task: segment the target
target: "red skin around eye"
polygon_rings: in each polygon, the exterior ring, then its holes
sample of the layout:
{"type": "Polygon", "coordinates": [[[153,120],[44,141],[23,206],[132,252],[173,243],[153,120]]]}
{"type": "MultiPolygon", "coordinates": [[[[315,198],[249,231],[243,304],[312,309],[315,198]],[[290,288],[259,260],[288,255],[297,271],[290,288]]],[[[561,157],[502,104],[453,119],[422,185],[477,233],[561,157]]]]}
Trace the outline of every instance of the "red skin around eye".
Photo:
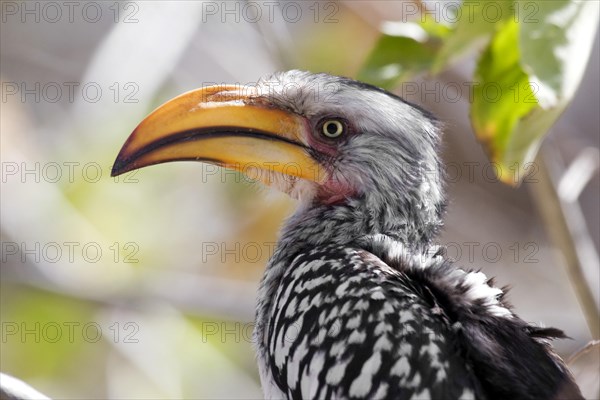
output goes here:
{"type": "MultiPolygon", "coordinates": [[[[341,181],[334,176],[331,176],[318,188],[317,199],[320,203],[329,205],[342,203],[345,199],[354,195],[356,191],[349,182],[341,181]]],[[[338,148],[338,142],[318,137],[319,132],[312,132],[316,128],[306,119],[305,129],[307,145],[316,150],[333,158],[336,156],[338,148]]]]}
{"type": "Polygon", "coordinates": [[[312,148],[320,152],[331,156],[335,156],[337,152],[337,143],[333,140],[329,140],[318,138],[316,137],[321,133],[312,131],[319,128],[313,126],[306,120],[305,127],[307,145],[312,148]]]}

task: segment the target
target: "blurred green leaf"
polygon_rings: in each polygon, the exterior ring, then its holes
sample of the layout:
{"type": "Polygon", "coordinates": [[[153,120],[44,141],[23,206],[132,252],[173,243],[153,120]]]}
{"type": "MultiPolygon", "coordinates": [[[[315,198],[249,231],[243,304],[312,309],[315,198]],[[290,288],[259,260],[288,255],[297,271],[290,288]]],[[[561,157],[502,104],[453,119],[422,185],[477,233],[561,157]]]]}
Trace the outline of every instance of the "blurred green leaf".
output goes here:
{"type": "Polygon", "coordinates": [[[521,63],[536,90],[536,95],[542,107],[547,108],[558,106],[571,99],[581,80],[594,39],[600,9],[598,1],[581,1],[555,0],[535,3],[538,7],[532,11],[530,3],[528,8],[526,2],[517,2],[518,14],[521,19],[520,23],[519,46],[521,50],[521,63]]]}
{"type": "Polygon", "coordinates": [[[438,73],[459,58],[491,38],[477,65],[475,72],[471,110],[471,120],[477,137],[482,143],[489,157],[498,167],[499,178],[506,183],[518,184],[523,177],[525,169],[534,158],[541,140],[561,114],[572,98],[581,80],[595,38],[593,34],[598,24],[600,2],[567,0],[537,1],[476,1],[466,0],[454,14],[445,16],[447,20],[455,21],[450,28],[427,14],[421,23],[389,23],[383,27],[383,34],[368,58],[357,78],[388,89],[423,71],[438,73]]]}
{"type": "MultiPolygon", "coordinates": [[[[598,2],[553,1],[536,3],[539,11],[532,20],[510,21],[498,32],[479,60],[475,74],[471,120],[477,137],[483,144],[489,157],[499,168],[499,178],[506,183],[518,185],[535,156],[541,140],[565,109],[579,84],[590,52],[598,19],[598,2]]],[[[523,17],[524,13],[521,9],[517,15],[523,17]]]]}
{"type": "Polygon", "coordinates": [[[449,33],[448,28],[435,23],[427,19],[423,24],[411,23],[390,23],[387,28],[388,33],[381,36],[358,75],[358,79],[385,88],[390,88],[400,81],[404,81],[417,74],[424,72],[430,68],[442,43],[441,39],[449,33]]]}
{"type": "Polygon", "coordinates": [[[413,39],[405,37],[398,37],[383,35],[379,40],[374,50],[363,69],[359,72],[358,79],[381,87],[388,88],[392,87],[399,81],[405,80],[409,77],[423,70],[428,69],[435,56],[435,48],[418,42],[413,39]]]}
{"type": "MultiPolygon", "coordinates": [[[[496,35],[479,60],[475,74],[475,83],[473,87],[473,100],[471,108],[471,120],[478,140],[483,143],[492,161],[499,163],[503,168],[502,155],[506,153],[510,143],[511,135],[520,119],[526,115],[537,105],[537,101],[530,87],[527,74],[523,71],[519,63],[519,53],[515,50],[517,46],[519,25],[513,21],[509,21],[496,35]]],[[[510,182],[510,174],[503,170],[500,174],[500,179],[510,182]]]]}
{"type": "Polygon", "coordinates": [[[511,1],[499,1],[495,0],[479,1],[472,1],[468,0],[463,2],[458,12],[455,17],[456,21],[452,33],[445,41],[437,54],[430,71],[434,74],[441,72],[448,64],[453,62],[467,53],[481,43],[482,40],[487,40],[491,34],[495,31],[497,26],[502,24],[513,15],[513,5],[511,1]]]}

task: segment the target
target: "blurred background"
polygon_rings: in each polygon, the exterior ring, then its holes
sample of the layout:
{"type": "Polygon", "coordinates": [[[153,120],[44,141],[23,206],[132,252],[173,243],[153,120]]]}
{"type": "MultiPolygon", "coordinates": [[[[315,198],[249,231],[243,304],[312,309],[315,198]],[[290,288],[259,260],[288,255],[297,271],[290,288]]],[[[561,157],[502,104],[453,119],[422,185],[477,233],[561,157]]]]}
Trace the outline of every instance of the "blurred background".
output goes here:
{"type": "MultiPolygon", "coordinates": [[[[0,288],[0,370],[23,379],[53,398],[93,399],[220,398],[256,399],[262,397],[251,338],[257,284],[276,241],[278,227],[295,206],[286,196],[261,188],[236,173],[197,163],[173,163],[111,179],[109,171],[119,149],[133,128],[150,110],[179,93],[212,83],[251,83],[267,73],[294,68],[356,77],[387,21],[405,21],[410,1],[355,1],[193,2],[189,1],[85,2],[4,2],[2,8],[0,48],[1,110],[1,224],[2,256],[0,288]]],[[[518,189],[496,181],[484,153],[475,139],[468,118],[468,91],[443,91],[449,84],[469,81],[475,64],[472,56],[436,77],[422,76],[395,92],[435,113],[446,125],[443,150],[448,176],[449,208],[440,244],[448,245],[448,255],[467,268],[481,269],[489,276],[496,276],[498,286],[511,285],[509,300],[524,320],[562,329],[573,339],[554,342],[559,353],[567,359],[592,339],[586,318],[565,268],[565,253],[556,245],[554,227],[544,216],[543,173],[534,171],[518,189]]],[[[600,116],[598,36],[581,87],[541,148],[555,187],[573,195],[564,201],[572,228],[588,256],[583,275],[598,307],[598,246],[600,241],[598,157],[600,116]]],[[[587,398],[598,398],[600,361],[598,347],[572,361],[571,367],[587,398]]],[[[442,2],[417,2],[433,7],[442,2]]]]}

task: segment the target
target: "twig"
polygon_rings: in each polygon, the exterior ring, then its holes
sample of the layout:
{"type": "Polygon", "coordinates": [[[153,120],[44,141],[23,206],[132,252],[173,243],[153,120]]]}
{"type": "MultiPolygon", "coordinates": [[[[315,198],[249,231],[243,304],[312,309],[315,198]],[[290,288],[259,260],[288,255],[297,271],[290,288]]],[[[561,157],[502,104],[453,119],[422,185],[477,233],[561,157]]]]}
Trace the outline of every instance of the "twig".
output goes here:
{"type": "Polygon", "coordinates": [[[595,347],[599,346],[600,344],[600,340],[593,340],[589,342],[583,347],[570,356],[567,360],[567,364],[570,366],[581,356],[588,353],[589,352],[595,347]]]}
{"type": "MultiPolygon", "coordinates": [[[[585,224],[585,221],[581,215],[581,211],[577,202],[565,204],[559,197],[549,169],[542,155],[538,154],[536,161],[539,173],[539,178],[538,182],[529,186],[531,190],[538,209],[546,227],[547,231],[555,245],[559,248],[565,258],[565,267],[587,322],[589,330],[593,339],[600,339],[600,322],[598,308],[590,287],[587,282],[583,270],[583,264],[597,263],[597,255],[582,257],[582,246],[577,244],[574,235],[576,224],[585,224]]],[[[578,239],[586,240],[578,234],[578,239]]]]}

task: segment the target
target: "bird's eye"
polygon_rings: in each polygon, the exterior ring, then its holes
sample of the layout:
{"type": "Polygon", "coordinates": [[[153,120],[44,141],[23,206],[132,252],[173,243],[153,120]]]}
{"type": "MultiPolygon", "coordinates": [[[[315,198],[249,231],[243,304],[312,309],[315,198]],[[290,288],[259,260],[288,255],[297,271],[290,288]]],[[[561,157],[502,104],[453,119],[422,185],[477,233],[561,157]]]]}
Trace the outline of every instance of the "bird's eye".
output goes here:
{"type": "Polygon", "coordinates": [[[344,133],[345,129],[344,125],[341,121],[337,120],[326,120],[322,125],[322,132],[326,137],[331,138],[336,138],[340,136],[344,133]]]}

